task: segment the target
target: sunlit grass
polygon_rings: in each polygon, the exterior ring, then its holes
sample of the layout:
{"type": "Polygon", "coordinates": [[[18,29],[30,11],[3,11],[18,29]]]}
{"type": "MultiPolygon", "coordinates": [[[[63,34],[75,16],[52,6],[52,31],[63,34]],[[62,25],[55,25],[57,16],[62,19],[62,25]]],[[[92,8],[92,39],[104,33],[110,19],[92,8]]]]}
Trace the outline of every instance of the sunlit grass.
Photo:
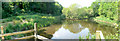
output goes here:
{"type": "MultiPolygon", "coordinates": [[[[114,34],[110,34],[103,37],[106,39],[119,39],[118,33],[114,34]]],[[[79,39],[91,39],[89,38],[94,39],[96,39],[96,34],[90,35],[89,34],[85,37],[87,38],[84,37],[86,36],[82,37],[80,35],[79,39]]]]}
{"type": "Polygon", "coordinates": [[[98,23],[106,25],[117,26],[117,24],[118,26],[117,21],[113,20],[110,19],[105,17],[100,16],[95,18],[94,17],[94,21],[98,22],[98,23]]]}
{"type": "MultiPolygon", "coordinates": [[[[53,16],[40,14],[35,14],[33,15],[25,15],[15,16],[3,19],[1,22],[2,24],[2,26],[4,26],[6,30],[5,33],[9,33],[21,31],[33,29],[34,25],[34,23],[38,23],[37,24],[38,29],[42,27],[44,27],[49,26],[53,24],[60,23],[60,17],[58,16],[53,16]],[[58,22],[58,20],[59,20],[59,21],[58,22]],[[12,23],[9,23],[10,22],[12,23]]],[[[11,36],[7,36],[9,37],[5,37],[5,39],[11,39],[11,36]]],[[[17,36],[18,36],[18,35],[17,34],[17,36]]]]}

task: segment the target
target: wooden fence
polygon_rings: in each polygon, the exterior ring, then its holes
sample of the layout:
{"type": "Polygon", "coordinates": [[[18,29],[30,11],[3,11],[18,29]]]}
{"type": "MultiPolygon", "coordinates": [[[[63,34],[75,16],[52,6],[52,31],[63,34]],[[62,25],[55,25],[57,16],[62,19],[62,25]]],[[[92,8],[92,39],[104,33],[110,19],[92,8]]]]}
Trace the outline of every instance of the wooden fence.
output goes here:
{"type": "Polygon", "coordinates": [[[3,41],[5,38],[3,37],[8,36],[20,34],[24,34],[27,33],[34,32],[34,35],[24,37],[20,38],[15,38],[18,39],[27,39],[35,37],[35,38],[42,39],[49,39],[39,35],[37,35],[37,23],[34,23],[34,29],[25,31],[18,32],[8,33],[4,34],[4,28],[5,27],[1,26],[1,33],[0,38],[1,36],[3,41]]]}

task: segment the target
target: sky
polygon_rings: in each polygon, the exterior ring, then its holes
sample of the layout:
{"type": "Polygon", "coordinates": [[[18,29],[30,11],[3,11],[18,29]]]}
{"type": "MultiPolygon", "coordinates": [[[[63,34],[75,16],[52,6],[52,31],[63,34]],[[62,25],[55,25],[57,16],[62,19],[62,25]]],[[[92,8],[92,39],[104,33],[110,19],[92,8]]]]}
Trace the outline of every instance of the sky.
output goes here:
{"type": "Polygon", "coordinates": [[[73,4],[77,4],[81,6],[79,7],[87,7],[91,6],[92,2],[96,1],[94,0],[56,0],[54,1],[58,1],[62,6],[66,8],[73,4]]]}

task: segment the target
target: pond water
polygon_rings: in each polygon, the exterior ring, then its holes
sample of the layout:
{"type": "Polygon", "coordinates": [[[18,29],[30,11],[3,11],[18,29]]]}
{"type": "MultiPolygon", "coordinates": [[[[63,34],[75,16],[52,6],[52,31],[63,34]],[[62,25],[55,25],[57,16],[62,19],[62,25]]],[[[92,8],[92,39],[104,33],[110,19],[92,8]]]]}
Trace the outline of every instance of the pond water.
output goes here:
{"type": "Polygon", "coordinates": [[[96,30],[102,31],[102,32],[104,36],[117,33],[117,29],[113,28],[115,27],[107,26],[99,24],[89,21],[85,21],[81,20],[75,21],[66,20],[62,22],[64,23],[62,24],[58,24],[52,25],[48,27],[45,27],[46,29],[45,33],[53,35],[51,39],[79,39],[80,36],[86,39],[86,35],[87,37],[89,34],[90,38],[89,36],[90,40],[92,38],[90,37],[96,33],[96,30]]]}
{"type": "MultiPolygon", "coordinates": [[[[97,30],[102,31],[102,32],[104,36],[109,36],[107,35],[113,34],[113,36],[116,32],[117,34],[117,29],[116,29],[113,27],[99,24],[96,23],[91,21],[78,20],[76,21],[70,20],[66,20],[61,23],[63,24],[56,24],[46,27],[40,28],[45,30],[41,30],[41,31],[37,33],[40,35],[45,37],[50,38],[54,40],[55,39],[57,39],[57,41],[61,39],[79,39],[80,35],[83,39],[86,39],[86,35],[87,37],[89,34],[90,38],[89,36],[90,40],[92,35],[93,36],[96,32],[97,30]]],[[[32,39],[24,40],[19,40],[22,41],[33,41],[34,39],[33,37],[32,39]]],[[[13,41],[19,41],[17,40],[10,40],[13,41]]]]}

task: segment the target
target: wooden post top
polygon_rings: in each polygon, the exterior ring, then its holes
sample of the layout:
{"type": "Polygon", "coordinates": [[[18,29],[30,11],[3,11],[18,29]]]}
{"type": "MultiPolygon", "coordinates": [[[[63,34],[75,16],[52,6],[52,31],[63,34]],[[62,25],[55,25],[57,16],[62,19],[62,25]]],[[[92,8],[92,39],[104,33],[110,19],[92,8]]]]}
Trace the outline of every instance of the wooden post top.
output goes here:
{"type": "Polygon", "coordinates": [[[1,26],[1,30],[3,27],[4,26],[1,26]]]}
{"type": "Polygon", "coordinates": [[[38,23],[33,23],[36,24],[38,23]]]}
{"type": "MultiPolygon", "coordinates": [[[[1,27],[1,35],[5,34],[4,33],[4,30],[2,25],[1,27]]],[[[2,40],[4,40],[4,36],[3,35],[2,40]]]]}
{"type": "Polygon", "coordinates": [[[96,39],[104,39],[104,37],[102,31],[96,31],[96,39]]]}

